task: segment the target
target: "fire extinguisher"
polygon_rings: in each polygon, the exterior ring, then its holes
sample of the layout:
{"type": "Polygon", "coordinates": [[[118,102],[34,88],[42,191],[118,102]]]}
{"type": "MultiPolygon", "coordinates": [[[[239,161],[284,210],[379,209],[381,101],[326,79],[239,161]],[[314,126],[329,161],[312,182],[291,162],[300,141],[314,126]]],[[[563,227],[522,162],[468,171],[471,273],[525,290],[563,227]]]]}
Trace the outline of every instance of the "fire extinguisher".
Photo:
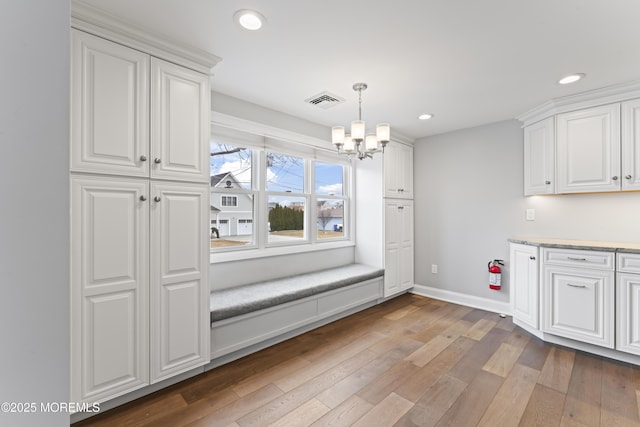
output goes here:
{"type": "Polygon", "coordinates": [[[504,260],[495,260],[488,262],[489,280],[489,288],[495,290],[501,290],[501,270],[500,266],[504,266],[504,260]]]}

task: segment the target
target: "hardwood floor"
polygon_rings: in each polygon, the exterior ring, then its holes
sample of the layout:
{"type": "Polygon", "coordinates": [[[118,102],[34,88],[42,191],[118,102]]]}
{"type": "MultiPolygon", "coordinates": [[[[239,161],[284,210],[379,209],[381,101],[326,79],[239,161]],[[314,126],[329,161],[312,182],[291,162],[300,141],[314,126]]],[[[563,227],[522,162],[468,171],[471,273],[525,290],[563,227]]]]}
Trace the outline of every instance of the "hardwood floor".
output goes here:
{"type": "Polygon", "coordinates": [[[422,297],[407,294],[315,330],[79,423],[74,426],[363,426],[640,426],[640,367],[627,364],[542,342],[496,314],[422,297]]]}

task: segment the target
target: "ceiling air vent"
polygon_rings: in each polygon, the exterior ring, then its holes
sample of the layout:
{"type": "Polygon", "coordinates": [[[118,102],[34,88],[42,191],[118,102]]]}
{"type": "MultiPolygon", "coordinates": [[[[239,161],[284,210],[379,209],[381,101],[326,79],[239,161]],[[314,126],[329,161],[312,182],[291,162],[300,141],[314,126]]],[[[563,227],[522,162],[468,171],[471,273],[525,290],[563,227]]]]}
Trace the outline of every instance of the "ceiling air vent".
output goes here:
{"type": "Polygon", "coordinates": [[[319,94],[313,96],[305,100],[305,102],[323,109],[328,109],[345,101],[345,99],[341,97],[331,93],[325,91],[319,94]]]}

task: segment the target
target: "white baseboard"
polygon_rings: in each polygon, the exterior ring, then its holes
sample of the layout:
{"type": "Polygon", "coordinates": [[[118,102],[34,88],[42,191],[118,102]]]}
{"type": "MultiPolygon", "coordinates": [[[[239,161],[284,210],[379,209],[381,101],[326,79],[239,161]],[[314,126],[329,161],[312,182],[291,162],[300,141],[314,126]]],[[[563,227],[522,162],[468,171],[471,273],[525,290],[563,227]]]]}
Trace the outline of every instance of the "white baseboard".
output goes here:
{"type": "Polygon", "coordinates": [[[502,302],[465,294],[416,284],[410,292],[414,294],[441,300],[453,303],[480,309],[497,313],[511,315],[511,307],[509,302],[502,302]]]}

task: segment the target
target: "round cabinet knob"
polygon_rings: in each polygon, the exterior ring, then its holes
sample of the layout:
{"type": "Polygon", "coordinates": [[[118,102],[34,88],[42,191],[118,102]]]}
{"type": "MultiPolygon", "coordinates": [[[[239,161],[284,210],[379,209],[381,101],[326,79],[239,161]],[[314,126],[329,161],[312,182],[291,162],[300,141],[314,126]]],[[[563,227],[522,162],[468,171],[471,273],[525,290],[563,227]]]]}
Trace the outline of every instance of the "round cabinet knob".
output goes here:
{"type": "Polygon", "coordinates": [[[618,180],[618,176],[613,176],[612,179],[613,180],[615,181],[618,180]]]}
{"type": "Polygon", "coordinates": [[[537,258],[534,256],[530,256],[530,260],[534,260],[537,258]]]}
{"type": "Polygon", "coordinates": [[[154,163],[158,164],[161,163],[161,159],[156,157],[154,160],[154,163]]]}
{"type": "Polygon", "coordinates": [[[160,196],[155,196],[154,199],[155,202],[160,202],[161,200],[160,196]]]}
{"type": "Polygon", "coordinates": [[[140,202],[141,201],[145,201],[147,200],[146,196],[142,195],[139,197],[140,202]]]}
{"type": "Polygon", "coordinates": [[[139,160],[143,162],[147,161],[147,157],[145,155],[141,155],[139,159],[141,159],[139,160]]]}
{"type": "Polygon", "coordinates": [[[550,185],[551,183],[552,182],[548,180],[546,181],[545,182],[546,185],[550,185]]]}
{"type": "Polygon", "coordinates": [[[628,180],[632,179],[632,175],[626,175],[625,179],[626,178],[628,180]]]}

